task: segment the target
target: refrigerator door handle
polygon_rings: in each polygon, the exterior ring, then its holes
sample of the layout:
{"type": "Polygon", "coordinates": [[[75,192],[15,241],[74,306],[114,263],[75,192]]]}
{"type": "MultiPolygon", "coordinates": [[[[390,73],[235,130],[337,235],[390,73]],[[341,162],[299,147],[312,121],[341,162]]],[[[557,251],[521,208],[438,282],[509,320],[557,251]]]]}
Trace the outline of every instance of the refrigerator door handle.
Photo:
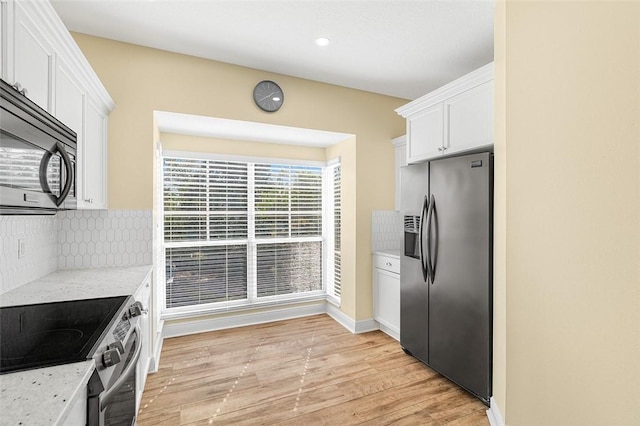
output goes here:
{"type": "MultiPolygon", "coordinates": [[[[426,222],[427,232],[427,243],[426,262],[429,278],[433,285],[435,278],[435,271],[431,248],[432,244],[431,237],[432,233],[431,232],[432,224],[435,211],[435,198],[432,193],[428,209],[426,222]]],[[[436,233],[435,242],[435,251],[437,254],[437,242],[438,238],[436,233]]]]}
{"type": "Polygon", "coordinates": [[[421,269],[424,281],[427,282],[427,280],[430,275],[430,271],[428,268],[428,262],[424,252],[423,241],[423,234],[425,214],[427,210],[428,206],[428,197],[425,195],[421,211],[419,226],[419,231],[418,235],[420,252],[420,261],[421,269]]]}

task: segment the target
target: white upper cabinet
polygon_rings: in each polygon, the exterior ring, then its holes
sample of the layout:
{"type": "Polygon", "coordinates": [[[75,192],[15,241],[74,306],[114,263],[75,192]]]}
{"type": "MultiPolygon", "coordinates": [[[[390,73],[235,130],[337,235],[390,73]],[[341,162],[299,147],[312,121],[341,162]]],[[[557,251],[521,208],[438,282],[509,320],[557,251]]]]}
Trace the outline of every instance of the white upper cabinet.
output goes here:
{"type": "Polygon", "coordinates": [[[395,160],[394,174],[395,180],[395,190],[394,207],[396,211],[400,211],[400,197],[402,184],[401,177],[401,167],[407,166],[406,157],[407,159],[406,148],[406,135],[405,135],[395,138],[391,141],[394,146],[395,160]]]}
{"type": "Polygon", "coordinates": [[[493,144],[493,80],[482,84],[444,101],[445,120],[445,134],[443,151],[447,154],[474,149],[479,147],[493,144]]]}
{"type": "Polygon", "coordinates": [[[106,160],[107,153],[105,141],[107,137],[107,120],[106,115],[95,102],[89,100],[86,110],[86,128],[87,132],[85,136],[86,143],[79,146],[78,154],[80,161],[78,173],[81,178],[77,183],[79,196],[78,199],[78,207],[89,209],[107,209],[107,192],[106,169],[107,165],[106,160]]]}
{"type": "Polygon", "coordinates": [[[407,146],[407,159],[411,161],[416,160],[430,158],[440,155],[442,148],[444,131],[443,126],[444,109],[442,103],[438,103],[418,112],[411,119],[407,121],[407,133],[408,137],[411,142],[407,146]]]}
{"type": "Polygon", "coordinates": [[[451,154],[468,151],[493,145],[493,87],[494,67],[491,63],[397,109],[396,112],[407,119],[407,162],[411,164],[451,154]]]}
{"type": "Polygon", "coordinates": [[[26,91],[26,96],[77,133],[78,147],[76,188],[79,209],[107,209],[107,118],[114,105],[113,101],[51,5],[48,1],[0,0],[0,55],[2,60],[0,71],[2,79],[13,85],[18,84],[26,91]]]}
{"type": "Polygon", "coordinates": [[[53,48],[40,26],[27,13],[20,3],[16,1],[15,6],[14,34],[16,47],[12,52],[12,56],[9,60],[12,78],[8,81],[12,84],[19,84],[26,92],[27,97],[47,111],[52,113],[52,92],[53,70],[55,57],[53,48]]]}
{"type": "Polygon", "coordinates": [[[79,146],[84,142],[84,116],[85,100],[86,94],[84,89],[79,82],[79,80],[70,67],[66,64],[64,60],[58,59],[56,66],[56,77],[54,94],[55,96],[55,107],[53,112],[57,119],[76,132],[79,146]]]}

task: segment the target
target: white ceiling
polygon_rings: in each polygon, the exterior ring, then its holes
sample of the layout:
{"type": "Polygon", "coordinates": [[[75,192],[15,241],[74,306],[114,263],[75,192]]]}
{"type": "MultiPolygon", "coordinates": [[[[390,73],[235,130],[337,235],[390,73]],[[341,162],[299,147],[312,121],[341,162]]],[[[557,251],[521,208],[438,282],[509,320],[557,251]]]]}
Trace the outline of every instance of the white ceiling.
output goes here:
{"type": "Polygon", "coordinates": [[[409,99],[414,99],[493,60],[493,1],[485,0],[166,0],[50,0],[55,9],[69,30],[303,78],[409,99]],[[320,36],[328,37],[332,43],[326,47],[317,47],[313,41],[320,36]]]}

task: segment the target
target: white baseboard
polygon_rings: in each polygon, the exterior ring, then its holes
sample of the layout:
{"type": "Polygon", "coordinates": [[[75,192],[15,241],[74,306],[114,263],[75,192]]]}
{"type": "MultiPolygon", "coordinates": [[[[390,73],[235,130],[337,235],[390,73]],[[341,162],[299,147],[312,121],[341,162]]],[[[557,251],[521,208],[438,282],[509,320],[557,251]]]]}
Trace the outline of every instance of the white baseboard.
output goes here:
{"type": "Polygon", "coordinates": [[[400,340],[400,336],[399,331],[397,327],[393,327],[383,322],[377,321],[380,330],[391,337],[398,341],[400,340]]]}
{"type": "Polygon", "coordinates": [[[352,333],[355,333],[355,321],[351,318],[345,314],[337,307],[332,304],[328,303],[326,305],[326,313],[345,328],[352,333]]]}
{"type": "Polygon", "coordinates": [[[339,308],[331,304],[327,304],[326,309],[327,314],[353,334],[357,334],[377,330],[379,329],[377,322],[375,320],[371,319],[356,321],[342,312],[339,308]]]}
{"type": "Polygon", "coordinates": [[[502,416],[496,401],[492,396],[490,399],[490,409],[486,410],[487,416],[489,420],[491,426],[505,426],[505,424],[502,416]]]}
{"type": "Polygon", "coordinates": [[[276,308],[271,310],[245,314],[238,314],[231,316],[179,322],[165,322],[162,334],[163,339],[173,337],[218,330],[272,322],[301,317],[327,313],[326,302],[321,303],[296,307],[276,308]]]}
{"type": "Polygon", "coordinates": [[[355,332],[356,334],[379,330],[379,327],[377,322],[372,318],[369,319],[356,321],[355,322],[355,332]]]}

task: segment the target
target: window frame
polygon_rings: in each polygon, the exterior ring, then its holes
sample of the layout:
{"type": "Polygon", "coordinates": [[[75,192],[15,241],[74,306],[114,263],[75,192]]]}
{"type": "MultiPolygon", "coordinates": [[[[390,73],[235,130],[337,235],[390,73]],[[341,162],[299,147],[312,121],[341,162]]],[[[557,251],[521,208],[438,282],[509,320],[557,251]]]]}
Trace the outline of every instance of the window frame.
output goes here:
{"type": "Polygon", "coordinates": [[[160,227],[164,227],[165,214],[164,201],[164,160],[168,157],[226,162],[241,162],[250,164],[252,175],[247,177],[247,238],[230,240],[209,240],[172,243],[165,241],[164,229],[160,230],[161,239],[162,267],[164,272],[167,247],[206,246],[228,245],[238,243],[247,245],[247,299],[166,308],[166,278],[162,283],[162,317],[167,319],[188,317],[226,311],[224,312],[295,303],[302,303],[315,300],[328,300],[339,306],[340,300],[327,291],[333,279],[333,270],[327,270],[333,263],[328,256],[333,250],[327,250],[328,246],[333,244],[333,198],[326,198],[332,183],[328,179],[333,177],[328,175],[328,169],[341,163],[339,158],[326,162],[263,157],[254,157],[171,150],[162,150],[159,167],[160,171],[159,180],[162,196],[160,200],[159,219],[160,227]],[[253,166],[257,163],[262,164],[285,165],[321,168],[322,196],[322,223],[321,236],[265,238],[255,238],[255,183],[253,166]],[[321,242],[322,270],[321,290],[272,296],[257,296],[257,247],[261,244],[268,244],[307,241],[321,242]]]}

